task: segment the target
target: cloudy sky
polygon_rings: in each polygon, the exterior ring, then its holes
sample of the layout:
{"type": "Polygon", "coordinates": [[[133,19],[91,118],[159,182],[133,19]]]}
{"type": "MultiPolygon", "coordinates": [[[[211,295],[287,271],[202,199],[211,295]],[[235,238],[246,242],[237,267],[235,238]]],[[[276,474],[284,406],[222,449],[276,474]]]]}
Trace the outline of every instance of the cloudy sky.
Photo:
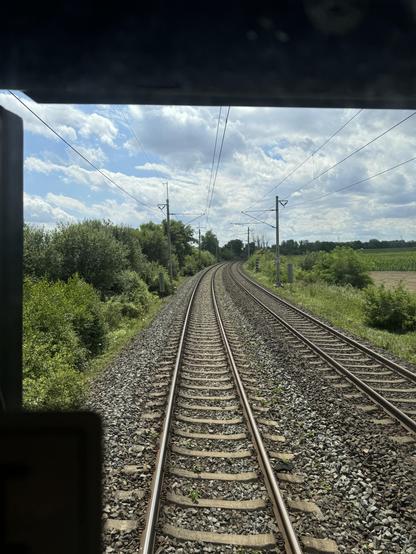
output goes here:
{"type": "MultiPolygon", "coordinates": [[[[233,224],[248,221],[242,210],[273,209],[275,195],[288,200],[287,208],[281,209],[281,239],[342,240],[378,238],[416,240],[416,160],[377,177],[335,192],[416,156],[416,118],[411,111],[385,110],[253,108],[231,107],[218,173],[208,214],[192,222],[194,229],[201,225],[201,233],[211,227],[222,243],[232,238],[246,236],[247,226],[233,224]],[[408,116],[407,120],[342,162],[346,157],[408,116]],[[348,124],[315,154],[310,155],[350,120],[348,124]],[[293,172],[308,157],[307,161],[293,172]]],[[[25,219],[28,223],[52,227],[58,222],[69,222],[91,218],[103,218],[135,226],[150,220],[160,222],[163,216],[157,205],[163,203],[166,195],[165,181],[169,182],[171,211],[186,222],[207,211],[210,196],[208,192],[219,111],[218,107],[65,105],[36,104],[22,93],[16,93],[23,101],[114,182],[132,196],[127,195],[84,161],[6,91],[0,91],[0,105],[18,114],[25,120],[25,219]]],[[[266,225],[252,224],[252,233],[273,243],[274,229],[266,225]]],[[[249,213],[273,224],[274,212],[249,213]]],[[[227,109],[223,107],[219,129],[217,151],[220,145],[227,109]]]]}

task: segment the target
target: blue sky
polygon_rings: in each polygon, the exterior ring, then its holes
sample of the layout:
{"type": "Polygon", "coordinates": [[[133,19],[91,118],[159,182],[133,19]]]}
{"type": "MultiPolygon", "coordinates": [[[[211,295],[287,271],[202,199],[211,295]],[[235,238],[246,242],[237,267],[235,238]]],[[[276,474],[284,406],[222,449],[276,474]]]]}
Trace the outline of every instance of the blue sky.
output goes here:
{"type": "MultiPolygon", "coordinates": [[[[344,240],[378,238],[416,239],[415,161],[384,175],[335,194],[337,189],[370,176],[416,155],[416,116],[409,119],[358,153],[318,178],[321,173],[413,112],[396,110],[363,110],[322,149],[274,190],[280,181],[354,115],[359,110],[337,109],[243,108],[231,107],[221,162],[209,214],[193,222],[194,229],[201,223],[202,232],[211,227],[222,243],[232,238],[246,236],[246,229],[233,223],[247,221],[240,210],[273,207],[275,193],[290,201],[282,213],[280,238],[344,240]]],[[[39,105],[21,93],[16,94],[108,176],[142,203],[137,202],[117,189],[72,151],[6,91],[0,91],[0,105],[23,117],[25,126],[25,221],[50,228],[58,223],[94,218],[102,218],[135,226],[150,220],[161,221],[162,215],[157,205],[165,201],[165,181],[169,181],[172,213],[197,214],[206,212],[212,159],[219,109],[215,107],[159,106],[39,105]]],[[[273,243],[274,230],[266,226],[255,225],[252,232],[273,243]]],[[[273,212],[266,212],[263,217],[272,222],[273,212]]],[[[177,217],[188,222],[194,215],[184,215],[177,217]]],[[[220,137],[224,123],[225,110],[223,110],[220,137]]]]}

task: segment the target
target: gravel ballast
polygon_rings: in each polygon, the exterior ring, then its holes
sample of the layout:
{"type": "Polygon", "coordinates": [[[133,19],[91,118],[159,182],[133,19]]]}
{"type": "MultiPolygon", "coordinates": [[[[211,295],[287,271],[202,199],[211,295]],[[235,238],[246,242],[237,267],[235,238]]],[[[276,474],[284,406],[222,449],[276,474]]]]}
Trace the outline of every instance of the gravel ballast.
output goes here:
{"type": "Polygon", "coordinates": [[[288,346],[267,319],[262,309],[255,304],[233,283],[223,270],[226,292],[222,291],[220,301],[226,321],[231,322],[239,338],[241,351],[252,363],[252,377],[257,380],[258,395],[267,397],[270,409],[267,417],[279,423],[278,433],[285,436],[287,445],[296,456],[289,468],[305,477],[302,484],[282,484],[285,498],[313,500],[320,508],[323,516],[319,521],[313,516],[292,516],[299,534],[334,539],[341,552],[352,553],[370,552],[411,554],[416,552],[416,530],[415,471],[414,444],[397,445],[391,436],[404,434],[398,425],[378,426],[370,422],[374,415],[363,414],[356,410],[341,392],[303,359],[293,346],[288,346]]]}
{"type": "Polygon", "coordinates": [[[166,380],[167,384],[170,365],[166,361],[176,345],[180,323],[183,319],[189,295],[195,281],[195,276],[182,285],[166,306],[162,308],[149,327],[138,334],[123,350],[120,354],[100,375],[91,386],[85,408],[94,411],[102,417],[104,437],[103,497],[103,518],[109,522],[105,525],[104,542],[104,552],[132,553],[138,551],[140,536],[143,527],[154,460],[156,456],[161,417],[148,417],[149,414],[161,415],[163,398],[149,397],[149,393],[156,391],[154,386],[158,376],[167,375],[166,380]],[[112,524],[111,520],[129,520],[135,527],[126,532],[113,529],[118,524],[112,524]]]}

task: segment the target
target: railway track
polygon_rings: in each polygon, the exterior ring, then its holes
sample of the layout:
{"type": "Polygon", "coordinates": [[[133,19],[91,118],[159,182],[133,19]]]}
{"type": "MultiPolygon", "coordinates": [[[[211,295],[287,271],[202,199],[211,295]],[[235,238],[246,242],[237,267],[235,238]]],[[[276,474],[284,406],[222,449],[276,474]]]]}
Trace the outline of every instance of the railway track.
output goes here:
{"type": "Polygon", "coordinates": [[[408,442],[413,441],[416,430],[416,375],[409,370],[354,340],[289,303],[258,284],[241,271],[239,264],[234,264],[228,267],[230,277],[247,296],[263,309],[278,327],[284,339],[336,387],[342,389],[349,400],[356,403],[357,408],[370,413],[381,408],[391,417],[374,418],[372,422],[382,425],[392,424],[392,418],[398,421],[410,434],[397,437],[397,441],[408,442]],[[372,405],[362,404],[366,397],[372,399],[372,405]],[[354,391],[351,385],[359,389],[354,391]]]}
{"type": "Polygon", "coordinates": [[[141,542],[141,553],[175,551],[171,545],[183,540],[190,546],[188,551],[199,552],[203,543],[223,551],[242,552],[261,549],[292,554],[302,552],[269,459],[269,454],[273,457],[279,456],[279,452],[267,452],[263,442],[263,436],[277,449],[284,438],[274,434],[272,423],[261,418],[261,400],[254,391],[246,392],[245,384],[250,383],[249,369],[234,355],[219,311],[215,293],[215,281],[216,267],[205,272],[198,281],[191,295],[179,343],[166,401],[166,414],[161,435],[146,523],[141,542]]]}

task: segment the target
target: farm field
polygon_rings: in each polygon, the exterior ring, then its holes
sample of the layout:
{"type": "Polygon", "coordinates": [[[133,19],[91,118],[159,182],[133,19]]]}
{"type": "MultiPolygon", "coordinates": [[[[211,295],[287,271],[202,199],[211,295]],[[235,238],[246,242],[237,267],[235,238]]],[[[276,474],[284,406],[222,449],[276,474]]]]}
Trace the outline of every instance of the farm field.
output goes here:
{"type": "MultiPolygon", "coordinates": [[[[399,271],[403,272],[412,271],[416,271],[416,249],[412,248],[402,248],[398,249],[379,249],[357,250],[356,251],[365,262],[368,271],[399,271]]],[[[297,268],[305,257],[304,253],[299,255],[292,255],[284,256],[288,263],[293,263],[297,268]]]]}
{"type": "Polygon", "coordinates": [[[389,288],[397,286],[401,281],[405,287],[412,292],[416,292],[416,271],[370,271],[369,273],[375,284],[378,285],[384,284],[385,286],[389,288]]]}
{"type": "Polygon", "coordinates": [[[403,272],[412,271],[416,271],[416,249],[381,249],[379,250],[363,250],[359,252],[365,261],[369,271],[399,271],[403,272]]]}

